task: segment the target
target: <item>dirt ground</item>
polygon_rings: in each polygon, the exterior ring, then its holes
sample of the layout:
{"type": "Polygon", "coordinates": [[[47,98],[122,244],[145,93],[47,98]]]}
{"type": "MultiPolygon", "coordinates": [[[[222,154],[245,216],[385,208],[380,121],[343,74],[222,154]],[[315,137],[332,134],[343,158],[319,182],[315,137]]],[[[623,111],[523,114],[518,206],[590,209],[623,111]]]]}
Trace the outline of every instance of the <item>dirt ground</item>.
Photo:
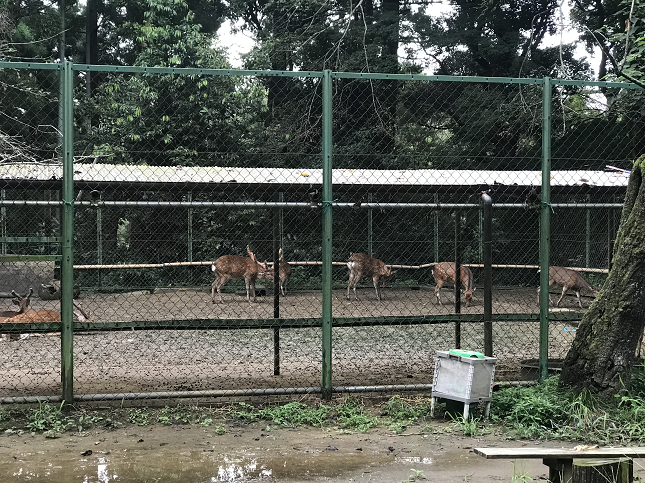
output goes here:
{"type": "MultiPolygon", "coordinates": [[[[259,389],[321,386],[322,338],[320,328],[280,328],[277,332],[273,329],[205,330],[158,330],[76,333],[74,340],[74,389],[76,394],[115,394],[139,392],[259,389]],[[279,358],[276,366],[275,336],[279,338],[279,358]]],[[[333,386],[400,385],[419,386],[431,384],[436,351],[455,347],[455,324],[408,325],[394,320],[390,325],[334,328],[332,344],[333,386]]],[[[86,294],[79,300],[97,322],[114,321],[157,320],[162,327],[165,321],[176,319],[239,318],[273,318],[273,298],[259,296],[258,303],[250,304],[234,293],[224,294],[224,304],[212,304],[208,292],[183,290],[164,291],[158,293],[86,294]]],[[[60,336],[29,336],[20,340],[3,341],[0,353],[0,397],[60,394],[60,336]]],[[[373,289],[365,288],[358,291],[360,300],[346,300],[344,289],[333,292],[333,313],[335,317],[366,317],[447,314],[454,312],[454,297],[447,288],[443,294],[444,306],[438,305],[431,286],[419,289],[386,289],[384,301],[376,301],[373,289]]],[[[496,380],[517,380],[520,376],[520,361],[538,357],[538,322],[497,322],[493,323],[494,355],[498,358],[496,380]]],[[[493,305],[493,313],[537,313],[535,289],[496,289],[493,305]]],[[[320,292],[294,292],[281,299],[281,318],[320,317],[322,301],[320,292]]],[[[557,358],[565,355],[574,336],[563,323],[551,323],[549,357],[557,358]]],[[[461,348],[483,351],[483,323],[461,323],[461,348]]],[[[483,313],[482,301],[479,294],[472,306],[463,308],[461,313],[483,313]]],[[[35,310],[56,308],[56,301],[45,302],[36,299],[31,306],[35,310]]],[[[564,310],[575,310],[575,297],[563,300],[564,310]]]]}
{"type": "MultiPolygon", "coordinates": [[[[218,436],[215,426],[184,425],[143,427],[131,426],[113,430],[94,430],[81,433],[67,433],[57,439],[46,439],[42,434],[0,435],[0,473],[3,483],[34,482],[63,483],[142,483],[146,482],[187,483],[264,481],[271,482],[380,482],[393,483],[417,481],[442,483],[473,482],[482,483],[546,481],[548,470],[540,460],[486,460],[472,452],[475,447],[517,447],[529,445],[543,447],[571,448],[583,442],[547,442],[508,440],[506,433],[492,426],[482,427],[489,433],[475,438],[465,437],[448,421],[438,420],[425,427],[415,426],[398,435],[388,428],[380,427],[365,433],[340,431],[335,428],[305,428],[291,429],[269,426],[265,423],[226,425],[226,433],[218,436]]],[[[643,474],[642,460],[635,460],[635,472],[643,474]]]]}

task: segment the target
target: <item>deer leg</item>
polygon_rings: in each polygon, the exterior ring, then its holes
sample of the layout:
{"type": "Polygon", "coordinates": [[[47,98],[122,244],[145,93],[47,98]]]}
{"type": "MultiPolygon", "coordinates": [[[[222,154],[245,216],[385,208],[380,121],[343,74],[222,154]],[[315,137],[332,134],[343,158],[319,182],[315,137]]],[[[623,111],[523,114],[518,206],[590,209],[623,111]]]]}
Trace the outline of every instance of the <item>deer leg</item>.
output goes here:
{"type": "Polygon", "coordinates": [[[216,279],[213,283],[213,287],[216,287],[217,292],[219,296],[220,302],[221,303],[223,303],[223,297],[222,299],[221,289],[228,279],[228,276],[224,275],[218,275],[216,279]]]}
{"type": "Polygon", "coordinates": [[[359,272],[355,274],[353,282],[353,289],[355,300],[357,301],[359,300],[357,296],[356,290],[356,286],[362,276],[362,274],[363,273],[359,272]]]}
{"type": "Polygon", "coordinates": [[[374,276],[373,277],[373,282],[376,292],[377,300],[382,300],[382,291],[380,290],[379,283],[379,277],[380,276],[376,275],[374,276]]]}
{"type": "Polygon", "coordinates": [[[559,307],[561,301],[565,295],[568,290],[569,289],[565,286],[564,286],[560,297],[555,305],[559,307]]]}
{"type": "Polygon", "coordinates": [[[251,305],[250,294],[251,289],[253,293],[253,302],[256,302],[255,280],[254,278],[247,278],[249,277],[245,278],[246,291],[247,295],[247,300],[251,305]]]}
{"type": "Polygon", "coordinates": [[[281,291],[283,296],[286,296],[286,289],[287,281],[289,281],[285,279],[280,281],[280,285],[281,291]]]}
{"type": "Polygon", "coordinates": [[[250,282],[250,287],[252,291],[253,295],[253,301],[254,303],[257,302],[256,291],[256,287],[255,283],[256,279],[254,277],[250,282]]]}
{"type": "Polygon", "coordinates": [[[580,308],[583,309],[583,304],[582,306],[581,299],[580,290],[577,290],[575,291],[580,308]]]}
{"type": "MultiPolygon", "coordinates": [[[[218,284],[219,280],[219,276],[216,276],[216,277],[212,284],[211,295],[213,305],[215,303],[215,299],[214,295],[216,291],[219,293],[219,288],[218,284]]],[[[221,298],[220,301],[221,303],[221,298]]]]}
{"type": "Polygon", "coordinates": [[[354,276],[354,272],[352,271],[350,271],[347,289],[346,299],[349,300],[350,300],[350,287],[351,287],[354,276]]]}
{"type": "Polygon", "coordinates": [[[443,305],[441,301],[440,295],[440,291],[442,286],[442,284],[438,283],[437,284],[435,288],[435,295],[439,304],[440,305],[442,306],[443,305]]]}

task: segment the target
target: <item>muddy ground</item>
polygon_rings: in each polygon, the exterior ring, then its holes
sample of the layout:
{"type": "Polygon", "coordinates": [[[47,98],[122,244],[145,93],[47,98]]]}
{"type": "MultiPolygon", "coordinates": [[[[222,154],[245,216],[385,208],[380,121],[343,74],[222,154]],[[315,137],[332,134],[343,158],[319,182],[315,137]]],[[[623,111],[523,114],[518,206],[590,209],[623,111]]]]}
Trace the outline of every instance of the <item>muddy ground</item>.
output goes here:
{"type": "MultiPolygon", "coordinates": [[[[341,431],[333,427],[291,429],[271,426],[266,423],[238,424],[225,423],[226,433],[218,436],[216,426],[182,425],[141,427],[132,425],[118,429],[66,433],[58,439],[47,439],[41,434],[0,434],[0,473],[3,483],[43,482],[54,483],[142,483],[146,482],[187,483],[264,481],[269,482],[374,482],[397,483],[401,482],[474,483],[545,481],[549,472],[540,460],[486,460],[472,452],[475,447],[515,447],[526,446],[571,448],[583,442],[548,442],[509,440],[507,433],[493,426],[481,426],[488,434],[473,438],[463,436],[450,421],[433,420],[430,425],[414,426],[401,435],[383,426],[365,433],[341,431]]],[[[644,461],[635,460],[635,472],[642,475],[644,461]]]]}
{"type": "MultiPolygon", "coordinates": [[[[260,389],[320,386],[322,359],[320,328],[281,329],[277,333],[279,340],[279,365],[275,365],[275,329],[187,330],[158,330],[76,333],[74,341],[74,394],[118,394],[136,392],[260,389]]],[[[394,321],[389,325],[333,328],[333,386],[406,385],[431,385],[436,351],[455,347],[456,324],[408,325],[394,321]]],[[[248,304],[243,297],[233,293],[224,294],[224,304],[211,304],[210,292],[190,290],[165,290],[157,293],[137,292],[118,294],[85,294],[78,300],[97,322],[155,320],[162,328],[165,321],[174,319],[241,318],[273,318],[273,298],[260,296],[256,304],[248,304]]],[[[0,396],[60,395],[60,336],[53,334],[0,342],[0,396]]],[[[448,288],[443,291],[443,307],[437,304],[432,287],[385,289],[385,300],[377,301],[373,288],[358,289],[360,301],[346,300],[344,289],[333,292],[333,313],[335,317],[365,317],[449,314],[454,312],[454,296],[448,288]]],[[[521,360],[538,357],[538,322],[521,322],[496,322],[493,326],[494,355],[498,358],[496,380],[519,380],[521,360]]],[[[495,289],[493,313],[537,313],[536,293],[533,288],[495,289]]],[[[321,292],[291,292],[280,301],[280,314],[284,319],[321,317],[321,292]]],[[[566,354],[574,335],[563,323],[551,323],[549,356],[556,359],[566,354]]],[[[483,351],[483,323],[461,323],[461,348],[483,351]]],[[[481,294],[477,291],[475,302],[471,307],[462,306],[462,313],[483,313],[481,294]]],[[[55,309],[57,302],[34,299],[32,309],[55,309]]],[[[577,306],[575,297],[566,297],[562,310],[573,311],[577,306]]]]}

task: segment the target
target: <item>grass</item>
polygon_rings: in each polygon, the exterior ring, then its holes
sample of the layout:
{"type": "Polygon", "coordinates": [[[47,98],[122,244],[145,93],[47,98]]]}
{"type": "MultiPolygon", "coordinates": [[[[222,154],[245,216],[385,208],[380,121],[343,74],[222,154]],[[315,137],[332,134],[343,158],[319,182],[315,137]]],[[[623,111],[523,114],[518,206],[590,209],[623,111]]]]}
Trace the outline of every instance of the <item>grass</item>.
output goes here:
{"type": "Polygon", "coordinates": [[[587,391],[575,392],[558,387],[558,377],[552,377],[542,383],[529,387],[518,387],[506,389],[495,393],[491,409],[492,420],[512,429],[516,437],[530,439],[554,439],[583,440],[589,443],[607,445],[614,444],[641,443],[645,441],[645,398],[645,387],[638,378],[634,379],[629,393],[609,399],[601,399],[587,391]]]}
{"type": "Polygon", "coordinates": [[[470,437],[477,437],[492,431],[492,423],[511,438],[530,439],[560,439],[584,441],[588,444],[614,445],[641,444],[645,443],[645,372],[636,372],[630,391],[610,399],[600,399],[587,391],[575,393],[558,387],[558,378],[551,378],[540,384],[507,388],[495,392],[491,408],[491,420],[485,424],[478,418],[463,419],[459,414],[446,415],[445,411],[438,410],[434,421],[430,416],[430,398],[421,396],[411,397],[394,396],[379,405],[367,405],[358,397],[346,396],[327,404],[296,402],[258,406],[243,402],[215,408],[194,407],[183,404],[161,408],[117,408],[99,411],[90,411],[78,406],[64,412],[62,405],[43,403],[30,409],[23,409],[16,406],[0,407],[0,430],[8,434],[18,434],[23,432],[42,433],[52,438],[66,432],[82,433],[92,428],[108,429],[132,425],[139,426],[160,425],[200,425],[205,430],[221,436],[227,434],[229,427],[259,422],[270,428],[308,426],[341,432],[367,432],[376,427],[387,428],[396,433],[418,434],[427,437],[437,433],[431,422],[438,420],[451,421],[450,425],[439,427],[438,431],[455,431],[470,437]]]}

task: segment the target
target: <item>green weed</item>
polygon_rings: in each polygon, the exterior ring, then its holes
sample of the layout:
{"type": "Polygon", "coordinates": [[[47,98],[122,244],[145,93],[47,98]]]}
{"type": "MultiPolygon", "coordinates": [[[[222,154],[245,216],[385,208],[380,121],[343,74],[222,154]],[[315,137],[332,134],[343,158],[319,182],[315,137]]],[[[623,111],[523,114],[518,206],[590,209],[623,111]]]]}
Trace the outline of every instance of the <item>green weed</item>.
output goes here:
{"type": "Polygon", "coordinates": [[[129,410],[128,419],[130,423],[135,424],[139,426],[146,426],[149,424],[150,414],[145,410],[137,408],[129,410]]]}
{"type": "Polygon", "coordinates": [[[337,422],[342,427],[363,432],[367,432],[371,428],[377,425],[379,421],[376,417],[367,412],[361,403],[357,399],[350,397],[346,397],[340,405],[336,406],[335,410],[337,422]]]}
{"type": "Polygon", "coordinates": [[[207,427],[211,425],[213,421],[211,418],[204,418],[200,423],[202,426],[207,427]]]}
{"type": "Polygon", "coordinates": [[[190,424],[193,419],[193,414],[190,409],[185,406],[179,404],[175,407],[166,406],[161,410],[158,417],[158,421],[165,425],[178,424],[190,424]]]}
{"type": "Polygon", "coordinates": [[[215,434],[219,435],[220,436],[226,434],[226,428],[220,425],[219,425],[214,428],[215,434]]]}
{"type": "Polygon", "coordinates": [[[243,403],[239,403],[234,413],[237,418],[248,421],[260,421],[258,420],[270,421],[281,426],[294,427],[304,425],[308,425],[316,427],[322,427],[327,420],[332,408],[322,404],[317,407],[311,407],[303,403],[297,402],[293,402],[280,406],[273,406],[262,409],[258,409],[249,404],[243,403]]]}
{"type": "Polygon", "coordinates": [[[63,433],[69,426],[75,423],[65,416],[62,411],[64,400],[60,406],[39,402],[39,408],[28,411],[27,418],[27,426],[30,431],[35,432],[39,431],[48,432],[50,435],[63,433]]]}
{"type": "Polygon", "coordinates": [[[455,416],[449,415],[456,429],[461,432],[466,436],[472,437],[476,437],[482,434],[485,434],[491,431],[489,431],[480,429],[479,426],[480,422],[479,418],[465,418],[459,415],[455,416]]]}
{"type": "Polygon", "coordinates": [[[587,390],[576,392],[558,387],[558,377],[552,377],[542,383],[529,387],[518,387],[506,389],[495,393],[491,411],[492,419],[512,428],[518,437],[532,439],[559,438],[575,440],[583,440],[591,444],[622,444],[645,441],[645,399],[638,395],[642,390],[637,379],[635,388],[611,400],[598,398],[587,390]]]}
{"type": "Polygon", "coordinates": [[[383,416],[387,416],[390,422],[389,427],[399,434],[403,432],[410,425],[416,422],[420,419],[424,419],[430,415],[430,404],[428,400],[416,400],[411,402],[398,396],[394,396],[387,401],[381,408],[383,416]]]}

